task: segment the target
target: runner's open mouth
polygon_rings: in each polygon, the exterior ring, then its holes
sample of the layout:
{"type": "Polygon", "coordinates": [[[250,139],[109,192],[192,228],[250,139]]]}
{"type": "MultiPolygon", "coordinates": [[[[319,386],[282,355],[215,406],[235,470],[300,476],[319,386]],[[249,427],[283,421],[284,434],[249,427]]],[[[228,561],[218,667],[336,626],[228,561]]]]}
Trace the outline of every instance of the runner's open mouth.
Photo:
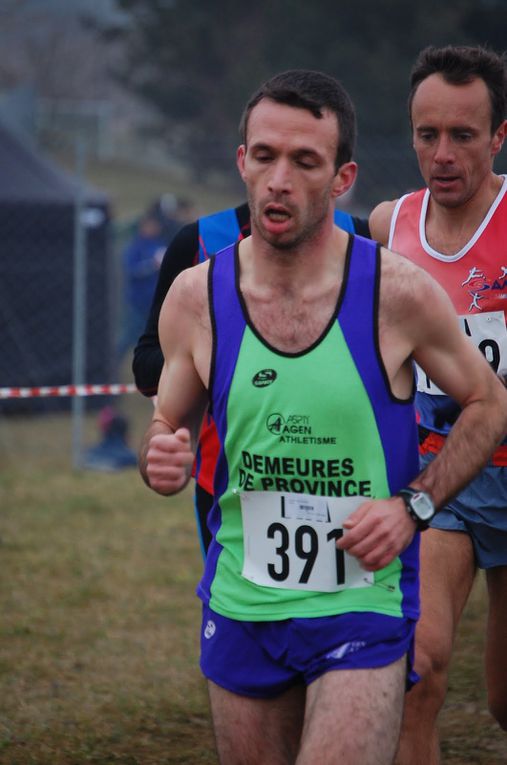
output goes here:
{"type": "Polygon", "coordinates": [[[265,209],[265,214],[271,221],[276,222],[281,222],[287,220],[291,217],[290,213],[284,208],[270,206],[265,209]]]}

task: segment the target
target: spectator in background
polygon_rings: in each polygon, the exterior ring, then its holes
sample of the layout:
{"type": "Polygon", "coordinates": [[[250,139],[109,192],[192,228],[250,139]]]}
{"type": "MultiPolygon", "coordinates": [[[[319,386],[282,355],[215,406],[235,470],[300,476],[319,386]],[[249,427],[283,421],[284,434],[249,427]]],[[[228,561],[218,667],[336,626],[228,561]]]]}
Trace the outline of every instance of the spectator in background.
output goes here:
{"type": "Polygon", "coordinates": [[[128,446],[128,432],[129,428],[127,419],[116,411],[112,405],[107,405],[101,410],[98,420],[98,424],[101,436],[99,443],[87,449],[84,455],[82,467],[91,470],[110,472],[133,467],[137,465],[137,454],[128,446]]]}
{"type": "MultiPolygon", "coordinates": [[[[159,270],[168,241],[164,238],[160,221],[152,211],[147,211],[138,223],[136,232],[122,253],[123,283],[123,300],[116,356],[116,366],[120,366],[127,352],[132,349],[144,327],[147,313],[150,307],[157,282],[159,270]]],[[[84,457],[83,467],[94,470],[111,471],[134,466],[137,461],[136,455],[127,444],[128,421],[116,411],[112,403],[108,403],[99,413],[99,428],[101,435],[99,443],[89,448],[84,457]]]]}
{"type": "MultiPolygon", "coordinates": [[[[143,331],[152,301],[165,251],[175,235],[193,213],[190,201],[167,192],[150,205],[138,223],[136,232],[122,253],[124,297],[116,361],[119,367],[127,352],[134,347],[143,331]]],[[[99,413],[99,429],[102,435],[99,443],[89,448],[84,457],[83,467],[95,470],[110,471],[136,466],[138,457],[127,444],[128,422],[109,402],[99,413]]]]}
{"type": "Polygon", "coordinates": [[[138,224],[137,232],[123,252],[122,261],[124,280],[124,292],[125,298],[118,352],[119,364],[129,349],[133,348],[144,331],[146,320],[149,314],[159,275],[160,266],[167,248],[180,230],[193,217],[193,204],[187,199],[168,192],[162,195],[149,206],[138,224]]]}
{"type": "Polygon", "coordinates": [[[161,195],[153,204],[149,209],[148,213],[157,219],[161,227],[161,233],[168,246],[182,226],[190,222],[194,216],[193,211],[193,205],[190,200],[184,197],[179,197],[172,193],[168,192],[161,195]]]}
{"type": "Polygon", "coordinates": [[[161,222],[154,212],[149,212],[144,215],[139,224],[137,232],[125,249],[122,256],[122,262],[124,278],[124,306],[118,352],[118,359],[122,360],[126,352],[136,344],[138,338],[143,331],[154,293],[161,262],[168,242],[164,236],[161,222]]]}

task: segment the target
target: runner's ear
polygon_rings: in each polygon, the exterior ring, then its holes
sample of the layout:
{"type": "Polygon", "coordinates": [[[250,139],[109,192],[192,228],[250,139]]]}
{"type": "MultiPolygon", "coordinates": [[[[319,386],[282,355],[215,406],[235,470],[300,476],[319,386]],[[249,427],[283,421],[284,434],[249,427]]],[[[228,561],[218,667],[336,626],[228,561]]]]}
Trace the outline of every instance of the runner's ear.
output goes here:
{"type": "Polygon", "coordinates": [[[501,150],[507,133],[507,120],[505,120],[497,129],[493,135],[491,148],[492,156],[496,156],[501,150]]]}
{"type": "Polygon", "coordinates": [[[244,168],[245,159],[246,151],[246,147],[243,143],[237,148],[237,153],[236,160],[239,173],[243,181],[245,181],[244,168]]]}
{"type": "Polygon", "coordinates": [[[332,188],[332,196],[335,197],[341,196],[351,189],[357,176],[357,164],[354,162],[348,162],[341,165],[338,169],[335,176],[332,188]]]}

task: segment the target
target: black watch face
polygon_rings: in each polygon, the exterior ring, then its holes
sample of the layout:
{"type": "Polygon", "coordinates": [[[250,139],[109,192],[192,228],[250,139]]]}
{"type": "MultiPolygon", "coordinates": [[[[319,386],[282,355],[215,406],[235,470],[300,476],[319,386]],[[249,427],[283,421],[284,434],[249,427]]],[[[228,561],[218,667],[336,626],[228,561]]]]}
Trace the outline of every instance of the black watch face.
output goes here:
{"type": "Polygon", "coordinates": [[[428,521],[433,518],[435,511],[433,503],[429,497],[424,492],[418,492],[411,497],[410,502],[412,508],[417,517],[424,521],[428,521]]]}

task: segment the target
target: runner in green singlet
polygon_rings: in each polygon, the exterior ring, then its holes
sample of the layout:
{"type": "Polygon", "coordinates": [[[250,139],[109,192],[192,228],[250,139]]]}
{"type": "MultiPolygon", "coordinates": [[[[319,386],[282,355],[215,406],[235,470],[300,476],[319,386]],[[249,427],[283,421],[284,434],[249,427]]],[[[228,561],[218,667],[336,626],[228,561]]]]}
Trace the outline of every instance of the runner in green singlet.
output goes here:
{"type": "Polygon", "coordinates": [[[250,98],[242,121],[243,139],[236,160],[247,189],[253,234],[210,261],[183,272],[173,284],[160,314],[160,339],[165,358],[154,416],[140,451],[142,477],[151,488],[165,495],[179,492],[189,480],[201,419],[209,401],[220,441],[209,526],[212,538],[198,592],[203,604],[200,664],[208,682],[217,747],[221,765],[298,764],[390,765],[398,742],[405,686],[415,679],[410,671],[417,604],[419,530],[424,530],[435,511],[479,470],[507,428],[507,393],[478,350],[465,341],[447,295],[425,272],[374,243],[339,230],[333,223],[334,200],[352,187],[357,169],[352,157],[355,134],[354,111],[348,95],[335,79],[318,72],[295,70],[273,77],[250,98]],[[428,469],[418,475],[413,370],[413,360],[463,407],[449,441],[428,469]]]}

